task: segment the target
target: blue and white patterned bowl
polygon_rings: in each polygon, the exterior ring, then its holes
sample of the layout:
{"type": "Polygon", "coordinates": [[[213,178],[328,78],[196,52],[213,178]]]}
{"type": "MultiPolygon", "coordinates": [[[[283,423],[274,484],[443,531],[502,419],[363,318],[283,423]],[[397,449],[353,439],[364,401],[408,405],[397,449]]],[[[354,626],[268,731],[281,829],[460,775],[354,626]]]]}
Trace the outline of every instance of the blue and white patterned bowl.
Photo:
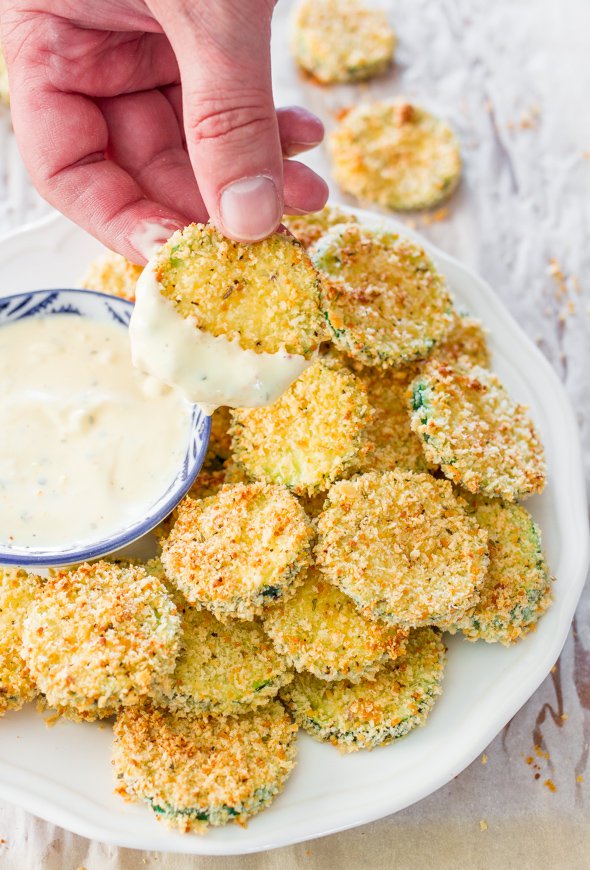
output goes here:
{"type": "MultiPolygon", "coordinates": [[[[17,565],[64,565],[98,558],[133,543],[156,527],[173,509],[189,490],[203,464],[208,444],[211,427],[210,419],[193,405],[190,434],[183,462],[169,488],[159,496],[156,502],[148,506],[142,518],[120,529],[117,533],[89,545],[64,548],[10,548],[1,543],[1,529],[0,534],[0,564],[17,565]]],[[[71,289],[42,290],[0,298],[0,326],[27,318],[67,314],[73,317],[84,317],[101,322],[114,322],[127,329],[134,304],[122,299],[91,291],[71,289]]]]}

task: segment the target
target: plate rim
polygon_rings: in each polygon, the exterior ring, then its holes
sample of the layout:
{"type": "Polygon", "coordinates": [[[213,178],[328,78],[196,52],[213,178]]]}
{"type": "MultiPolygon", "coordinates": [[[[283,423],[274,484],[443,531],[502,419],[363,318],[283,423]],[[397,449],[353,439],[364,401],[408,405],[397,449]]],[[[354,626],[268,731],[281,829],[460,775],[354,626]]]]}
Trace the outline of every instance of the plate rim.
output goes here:
{"type": "MultiPolygon", "coordinates": [[[[305,833],[262,834],[248,841],[218,839],[210,836],[201,838],[170,834],[165,845],[158,844],[158,827],[154,828],[154,840],[125,832],[125,817],[122,812],[120,830],[105,827],[75,812],[63,803],[56,804],[55,796],[43,798],[42,778],[26,772],[24,778],[36,784],[38,792],[34,794],[11,780],[10,768],[22,779],[23,771],[0,761],[0,797],[13,802],[51,822],[83,836],[123,847],[201,855],[234,855],[255,853],[307,841],[366,824],[396,812],[435,792],[468,766],[527,701],[545,678],[563,648],[590,565],[590,531],[587,520],[587,503],[580,435],[572,406],[563,385],[549,362],[520,326],[490,285],[471,268],[445,252],[394,217],[338,204],[344,210],[356,214],[368,225],[384,224],[420,243],[438,264],[462,273],[485,299],[516,339],[504,356],[525,380],[530,392],[537,395],[536,383],[528,375],[533,369],[542,373],[543,393],[558,401],[558,426],[567,436],[567,480],[559,487],[568,486],[567,519],[576,537],[576,549],[568,548],[564,558],[568,569],[568,583],[564,592],[570,619],[559,623],[561,629],[548,637],[543,658],[537,659],[527,671],[525,683],[513,681],[500,712],[489,709],[485,727],[479,726],[475,739],[453,751],[445,743],[445,762],[438,761],[437,773],[425,783],[411,785],[398,800],[393,792],[386,801],[382,796],[358,804],[353,817],[342,821],[331,817],[343,813],[339,810],[310,820],[305,833]],[[515,366],[514,359],[517,345],[519,360],[515,366]]],[[[0,237],[1,245],[55,223],[58,229],[63,222],[65,228],[74,226],[58,212],[28,223],[0,237]]],[[[476,707],[478,717],[485,708],[483,703],[476,707]]],[[[74,793],[60,788],[60,796],[74,793]]],[[[373,791],[370,782],[363,791],[373,791]]]]}

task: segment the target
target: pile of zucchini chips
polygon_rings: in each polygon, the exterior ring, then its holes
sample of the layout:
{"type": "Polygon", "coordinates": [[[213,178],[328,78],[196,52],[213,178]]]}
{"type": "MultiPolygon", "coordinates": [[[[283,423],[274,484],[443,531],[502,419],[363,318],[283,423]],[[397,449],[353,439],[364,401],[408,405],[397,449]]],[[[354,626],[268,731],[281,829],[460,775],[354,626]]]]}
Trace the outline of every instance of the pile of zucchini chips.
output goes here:
{"type": "MultiPolygon", "coordinates": [[[[160,250],[156,265],[163,293],[210,332],[240,339],[244,346],[273,352],[284,343],[308,357],[310,365],[272,406],[215,411],[206,463],[189,494],[158,530],[159,556],[146,563],[103,560],[56,572],[44,580],[20,570],[4,569],[0,581],[0,714],[39,697],[44,708],[78,722],[114,717],[113,767],[117,790],[125,799],[145,802],[157,818],[182,831],[200,831],[232,821],[242,824],[272,802],[295,767],[297,729],[348,753],[394,742],[425,721],[441,691],[445,662],[444,632],[462,633],[468,640],[512,644],[531,631],[551,600],[551,582],[537,525],[520,501],[545,487],[544,451],[525,407],[512,400],[490,366],[485,333],[478,321],[455,308],[445,279],[418,244],[384,229],[368,229],[351,214],[329,207],[319,214],[285,219],[291,231],[247,247],[223,238],[211,226],[193,225],[179,232],[160,250]],[[217,280],[210,282],[211,262],[216,262],[217,280]]],[[[132,296],[133,270],[110,260],[92,267],[95,289],[132,296]]]]}

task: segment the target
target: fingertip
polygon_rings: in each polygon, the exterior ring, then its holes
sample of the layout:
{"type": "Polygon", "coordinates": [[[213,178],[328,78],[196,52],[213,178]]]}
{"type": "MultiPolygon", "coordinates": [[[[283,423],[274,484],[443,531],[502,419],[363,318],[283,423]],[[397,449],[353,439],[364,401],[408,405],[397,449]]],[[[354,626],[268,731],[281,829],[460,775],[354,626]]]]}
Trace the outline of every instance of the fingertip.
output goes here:
{"type": "Polygon", "coordinates": [[[215,222],[223,233],[233,239],[244,242],[253,242],[263,240],[277,229],[283,212],[283,204],[274,180],[270,176],[258,175],[233,182],[226,186],[221,193],[219,203],[219,217],[215,222]]]}
{"type": "Polygon", "coordinates": [[[324,207],[329,197],[329,189],[325,180],[307,166],[297,161],[287,160],[284,164],[284,185],[285,209],[287,213],[292,209],[296,213],[304,213],[318,211],[324,207]]]}

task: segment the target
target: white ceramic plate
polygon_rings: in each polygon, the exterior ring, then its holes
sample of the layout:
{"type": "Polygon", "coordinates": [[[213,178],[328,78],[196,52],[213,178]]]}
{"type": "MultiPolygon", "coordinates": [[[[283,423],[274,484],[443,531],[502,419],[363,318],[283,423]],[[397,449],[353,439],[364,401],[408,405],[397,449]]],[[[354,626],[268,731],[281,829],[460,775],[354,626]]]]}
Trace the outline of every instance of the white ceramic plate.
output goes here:
{"type": "MultiPolygon", "coordinates": [[[[0,723],[0,796],[81,835],[127,847],[201,854],[237,854],[267,849],[309,839],[374,820],[420,800],[450,780],[471,763],[530,696],[550,670],[563,646],[588,569],[589,539],[581,453],[573,413],[557,376],[486,284],[458,262],[424,243],[449,281],[458,303],[480,318],[489,329],[495,369],[517,399],[528,404],[541,433],[548,459],[549,483],[543,495],[526,502],[540,524],[551,569],[557,578],[554,588],[555,602],[534,633],[512,649],[449,638],[449,653],[443,693],[425,727],[389,747],[345,756],[301,733],[299,763],[283,794],[245,829],[230,825],[201,837],[175,834],[158,824],[147,807],[126,804],[114,795],[110,765],[111,731],[106,726],[60,722],[50,730],[32,708],[5,717],[0,723]]],[[[61,217],[52,217],[0,240],[0,294],[39,288],[75,286],[89,259],[99,251],[99,244],[61,217]]],[[[405,231],[395,221],[386,221],[395,229],[405,231]]],[[[375,215],[364,215],[374,224],[375,215]]]]}

